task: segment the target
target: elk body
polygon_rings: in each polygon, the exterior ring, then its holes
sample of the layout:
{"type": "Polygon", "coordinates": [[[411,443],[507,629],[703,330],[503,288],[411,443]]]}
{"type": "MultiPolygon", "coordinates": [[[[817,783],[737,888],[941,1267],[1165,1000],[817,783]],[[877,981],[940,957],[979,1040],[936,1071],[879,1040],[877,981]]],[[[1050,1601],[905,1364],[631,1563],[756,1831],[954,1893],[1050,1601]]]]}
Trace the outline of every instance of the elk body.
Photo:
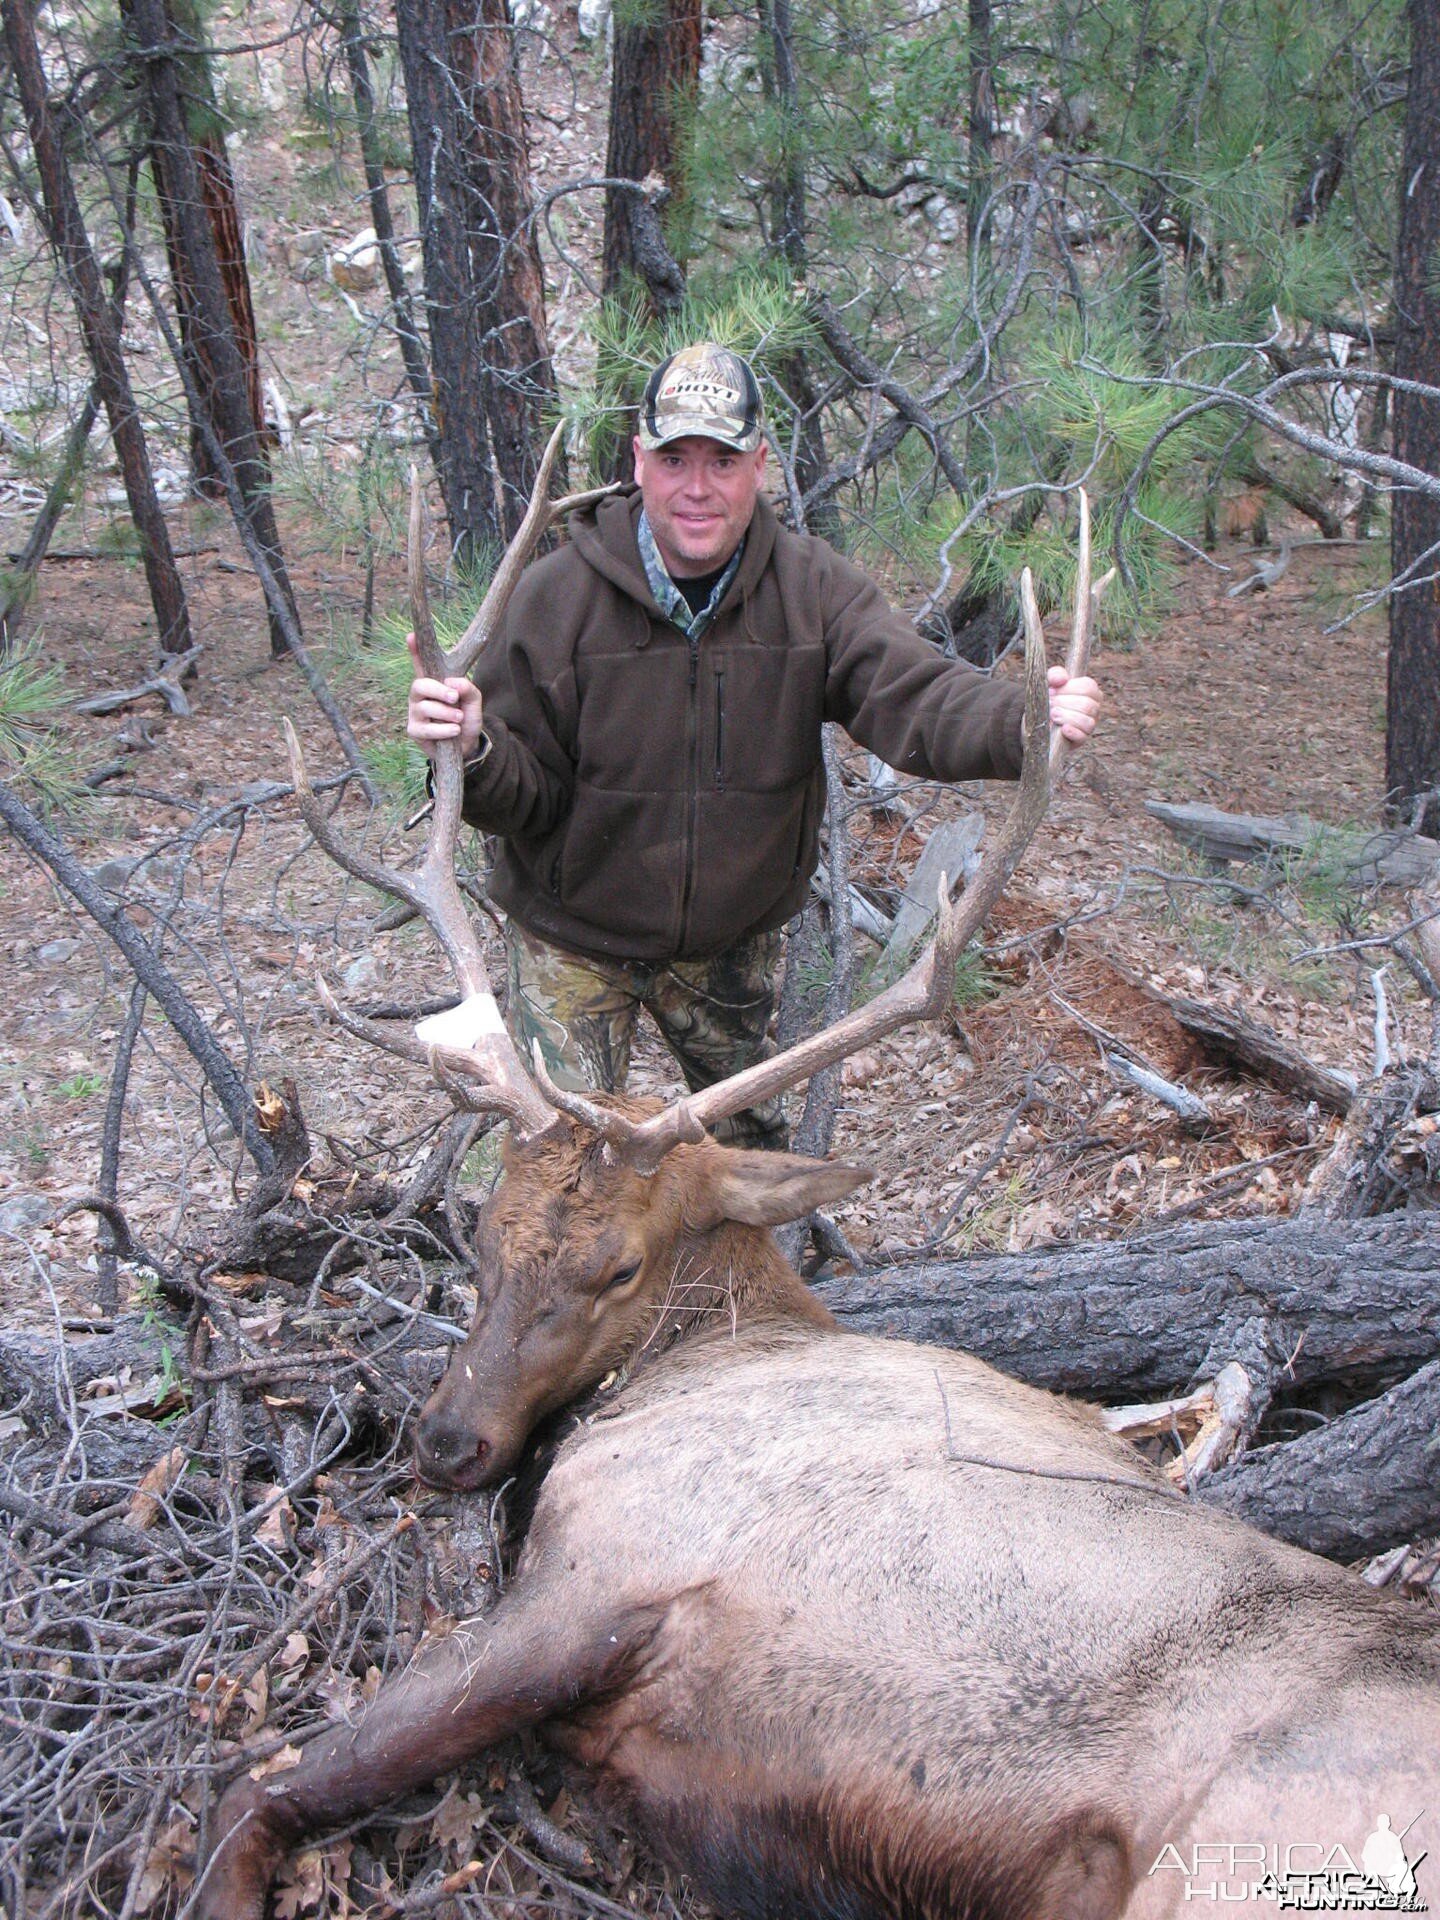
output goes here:
{"type": "MultiPolygon", "coordinates": [[[[1019,1386],[970,1357],[844,1333],[783,1261],[768,1229],[849,1192],[855,1170],[716,1146],[704,1128],[950,999],[955,959],[993,904],[1047,804],[1044,643],[1026,576],[1028,752],[1016,807],[959,903],[944,899],[936,940],[903,980],[818,1038],[655,1114],[537,1086],[504,1035],[452,872],[460,776],[458,748],[441,743],[431,841],[417,870],[398,876],[346,848],[294,765],[301,806],[317,840],[358,877],[392,889],[435,927],[465,998],[454,1023],[403,1042],[331,1005],[349,1029],[430,1065],[460,1103],[501,1109],[513,1122],[505,1171],[477,1233],[478,1319],[420,1420],[415,1453],[423,1477],[466,1490],[509,1476],[538,1420],[617,1376],[558,1449],[513,1575],[495,1609],[423,1648],[351,1727],[313,1739],[292,1771],[233,1784],[218,1806],[195,1910],[207,1920],[258,1920],[277,1861],[303,1834],[357,1818],[521,1728],[538,1728],[636,1828],[729,1914],[822,1919],[1153,1920],[1281,1873],[1354,1859],[1385,1815],[1394,1837],[1423,1813],[1440,1826],[1440,1623],[1327,1564],[1186,1503],[1089,1409],[1019,1386]]],[[[414,563],[416,634],[441,676],[463,670],[485,632],[439,658],[414,563]]],[[[1082,672],[1093,590],[1082,500],[1082,549],[1070,672],[1082,672]]]]}
{"type": "Polygon", "coordinates": [[[528,1726],[581,1766],[609,1806],[732,1915],[1077,1920],[1176,1913],[1186,1904],[1180,1862],[1225,1845],[1279,1847],[1308,1869],[1342,1846],[1355,1861],[1382,1812],[1397,1831],[1440,1802],[1440,1622],[1370,1591],[1345,1572],[1187,1503],[1085,1407],[1020,1386],[970,1357],[842,1332],[784,1262],[764,1226],[833,1199],[857,1178],[844,1168],[705,1145],[678,1147],[650,1177],[610,1164],[597,1136],[570,1124],[557,1139],[515,1148],[482,1228],[483,1307],[419,1424],[416,1457],[427,1478],[474,1488],[510,1474],[534,1421],[622,1366],[629,1374],[564,1441],[544,1483],[516,1570],[495,1610],[429,1647],[383,1688],[356,1728],[313,1741],[293,1772],[231,1788],[200,1907],[213,1920],[254,1915],[282,1850],[315,1828],[347,1821],[528,1726]]]}

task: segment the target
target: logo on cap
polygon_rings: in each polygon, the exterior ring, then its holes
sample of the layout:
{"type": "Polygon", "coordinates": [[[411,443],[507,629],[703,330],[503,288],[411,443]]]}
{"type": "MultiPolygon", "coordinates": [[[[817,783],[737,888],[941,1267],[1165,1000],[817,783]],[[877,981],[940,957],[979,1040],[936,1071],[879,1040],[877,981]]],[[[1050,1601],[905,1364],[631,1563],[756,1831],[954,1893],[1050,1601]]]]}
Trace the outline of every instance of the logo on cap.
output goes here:
{"type": "Polygon", "coordinates": [[[660,364],[648,379],[640,411],[639,437],[642,448],[651,450],[691,435],[713,439],[740,452],[755,451],[762,439],[762,408],[759,387],[752,369],[741,355],[712,343],[700,343],[681,350],[660,364]]]}

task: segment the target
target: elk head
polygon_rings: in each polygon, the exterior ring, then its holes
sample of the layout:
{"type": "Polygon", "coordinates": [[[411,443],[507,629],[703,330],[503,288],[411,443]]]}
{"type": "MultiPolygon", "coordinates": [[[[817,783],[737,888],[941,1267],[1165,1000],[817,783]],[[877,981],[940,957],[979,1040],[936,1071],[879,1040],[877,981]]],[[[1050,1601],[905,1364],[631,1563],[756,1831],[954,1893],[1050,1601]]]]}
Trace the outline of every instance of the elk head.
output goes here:
{"type": "MultiPolygon", "coordinates": [[[[416,1471],[429,1483],[468,1490],[508,1476],[535,1424],[613,1374],[621,1375],[680,1337],[732,1329],[738,1319],[771,1312],[829,1324],[831,1319],[784,1260],[767,1229],[844,1198],[869,1176],[863,1169],[790,1155],[726,1148],[709,1140],[676,1146],[651,1174],[636,1171],[588,1125],[567,1119],[533,1139],[507,1141],[501,1179],[476,1228],[478,1303],[472,1328],[422,1412],[415,1438],[416,1471]]],[[[606,1101],[602,1109],[636,1124],[658,1103],[606,1101]]]]}
{"type": "MultiPolygon", "coordinates": [[[[659,1341],[727,1322],[737,1311],[779,1311],[829,1321],[782,1259],[767,1230],[847,1194],[867,1176],[850,1167],[719,1147],[706,1128],[799,1082],[906,1023],[936,1017],[951,1003],[955,961],[993,908],[1047,807],[1052,772],[1068,749],[1049,723],[1044,639],[1028,568],[1020,580],[1026,635],[1026,755],[1010,814],[962,897],[941,878],[937,931],[908,973],[861,1009],[787,1051],[667,1107],[565,1092],[552,1085],[537,1054],[533,1079],[504,1030],[454,869],[464,775],[457,742],[437,742],[434,764],[435,803],[425,852],[416,868],[395,872],[345,843],[310,788],[293,730],[287,729],[297,801],[314,838],[347,872],[398,897],[428,921],[448,959],[462,994],[459,1005],[404,1036],[343,1010],[320,980],[321,999],[345,1030],[428,1067],[459,1106],[503,1113],[512,1124],[502,1179],[479,1224],[476,1324],[422,1413],[415,1450],[422,1478],[469,1489],[507,1475],[535,1423],[659,1341]]],[[[554,515],[599,497],[590,493],[552,504],[545,498],[560,443],[556,429],[527,514],[474,621],[448,657],[438,647],[425,593],[421,495],[412,478],[410,573],[413,623],[425,671],[438,679],[466,672],[497,625],[527,557],[554,515]]],[[[1068,670],[1084,672],[1093,614],[1110,576],[1091,587],[1088,501],[1081,493],[1080,563],[1068,670]]]]}

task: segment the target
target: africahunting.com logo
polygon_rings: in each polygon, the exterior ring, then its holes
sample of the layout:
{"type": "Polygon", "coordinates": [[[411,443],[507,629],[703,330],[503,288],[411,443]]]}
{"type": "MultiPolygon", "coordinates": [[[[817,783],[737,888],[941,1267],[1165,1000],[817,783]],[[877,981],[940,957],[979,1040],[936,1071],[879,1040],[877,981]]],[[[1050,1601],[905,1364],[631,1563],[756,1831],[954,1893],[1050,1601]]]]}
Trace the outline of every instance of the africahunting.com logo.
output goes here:
{"type": "Polygon", "coordinates": [[[1381,1814],[1356,1859],[1344,1845],[1307,1842],[1271,1846],[1261,1842],[1209,1842],[1192,1844],[1186,1852],[1167,1842],[1149,1870],[1150,1875],[1178,1874],[1184,1877],[1179,1892],[1184,1901],[1237,1904],[1255,1901],[1275,1903],[1280,1911],[1357,1913],[1364,1912],[1425,1913],[1430,1909],[1417,1888],[1416,1870],[1428,1856],[1408,1851],[1406,1842],[1421,1815],[1396,1832],[1388,1815],[1381,1814]]]}

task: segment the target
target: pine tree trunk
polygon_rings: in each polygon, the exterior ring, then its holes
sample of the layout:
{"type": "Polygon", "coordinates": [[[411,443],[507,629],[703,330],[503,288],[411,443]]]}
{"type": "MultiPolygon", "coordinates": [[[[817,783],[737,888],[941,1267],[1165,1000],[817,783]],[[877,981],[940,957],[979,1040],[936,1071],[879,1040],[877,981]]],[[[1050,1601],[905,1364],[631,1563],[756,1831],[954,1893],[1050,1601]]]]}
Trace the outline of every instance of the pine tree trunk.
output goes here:
{"type": "MultiPolygon", "coordinates": [[[[256,324],[233,175],[225,145],[202,29],[193,0],[167,0],[167,10],[188,131],[194,150],[205,214],[208,220],[232,330],[245,367],[246,396],[252,424],[263,442],[266,432],[256,324]]],[[[218,499],[225,492],[204,427],[215,420],[214,388],[219,377],[208,348],[200,304],[183,239],[181,215],[170,193],[168,175],[161,158],[152,154],[152,164],[182,340],[194,369],[200,409],[191,408],[191,469],[195,487],[218,499]]]]}
{"type": "Polygon", "coordinates": [[[251,403],[251,368],[237,338],[214,231],[208,214],[203,172],[187,127],[181,61],[193,48],[167,10],[166,0],[124,0],[126,14],[142,50],[151,121],[151,160],[161,201],[170,208],[169,234],[190,304],[190,344],[185,353],[193,386],[192,417],[201,436],[213,433],[212,460],[220,450],[234,472],[243,511],[264,554],[284,607],[268,606],[272,653],[279,657],[288,651],[287,622],[298,636],[299,624],[274,515],[268,462],[251,403]]]}
{"type": "MultiPolygon", "coordinates": [[[[808,218],[803,130],[791,0],[761,0],[760,19],[770,54],[764,70],[765,84],[779,111],[781,146],[778,169],[771,191],[772,242],[796,285],[804,285],[808,270],[808,218]]],[[[796,350],[777,369],[778,378],[799,418],[795,460],[796,489],[803,499],[821,482],[830,464],[818,412],[818,397],[806,355],[796,350]]],[[[811,514],[809,529],[832,539],[839,536],[839,518],[831,501],[811,514]]]]}
{"type": "MultiPolygon", "coordinates": [[[[252,423],[263,444],[267,438],[256,324],[233,176],[222,136],[211,133],[193,140],[206,216],[209,221],[234,336],[244,364],[247,401],[252,423]]],[[[196,366],[197,380],[212,420],[215,413],[214,390],[216,374],[206,355],[203,327],[198,325],[194,290],[187,277],[184,255],[177,244],[173,209],[162,200],[162,219],[166,228],[167,252],[183,341],[196,366]]],[[[191,420],[191,468],[196,488],[215,498],[223,497],[223,485],[201,423],[191,420]]],[[[162,175],[156,168],[157,187],[162,175]]]]}
{"type": "MultiPolygon", "coordinates": [[[[628,12],[615,26],[606,171],[608,177],[639,182],[658,174],[669,190],[672,209],[684,194],[685,122],[697,95],[701,55],[702,0],[668,0],[642,18],[628,12]]],[[[605,197],[602,292],[607,299],[633,290],[644,294],[652,318],[674,303],[672,295],[662,291],[659,300],[646,275],[644,247],[637,248],[634,226],[638,203],[635,196],[609,187],[605,197]]]]}
{"type": "Polygon", "coordinates": [[[420,408],[432,457],[438,470],[441,452],[434,424],[434,401],[425,347],[418,330],[398,251],[375,118],[374,98],[368,52],[357,0],[341,0],[339,15],[354,103],[369,205],[408,384],[420,408]]]}
{"type": "Polygon", "coordinates": [[[64,270],[95,375],[95,386],[108,419],[130,511],[141,540],[142,555],[162,652],[185,653],[192,645],[186,599],[155,488],[145,436],[121,350],[118,317],[107,298],[57,128],[51,114],[29,0],[0,0],[0,14],[41,184],[46,234],[64,270]]]}
{"type": "MultiPolygon", "coordinates": [[[[1433,551],[1440,542],[1440,498],[1397,488],[1392,505],[1392,573],[1400,582],[1412,567],[1421,583],[1392,592],[1390,605],[1386,756],[1388,800],[1398,816],[1408,816],[1417,797],[1440,787],[1440,556],[1433,551]]],[[[1394,370],[1398,379],[1440,385],[1440,290],[1435,281],[1435,261],[1440,255],[1440,0],[1408,0],[1412,52],[1400,179],[1400,208],[1395,275],[1396,340],[1394,370]]],[[[1400,388],[1393,397],[1395,458],[1440,476],[1440,402],[1400,388]]],[[[1440,806],[1433,796],[1425,805],[1421,831],[1440,835],[1440,806]]]]}
{"type": "MultiPolygon", "coordinates": [[[[609,179],[663,183],[672,213],[685,191],[685,121],[698,94],[703,12],[701,0],[667,0],[642,18],[629,13],[615,22],[606,169],[609,179]]],[[[679,310],[684,294],[683,268],[669,251],[652,200],[612,186],[606,190],[604,211],[602,293],[607,300],[621,300],[639,317],[653,321],[679,310]]],[[[608,482],[629,480],[632,469],[629,415],[625,426],[599,457],[597,477],[608,482]]],[[[607,379],[603,366],[601,384],[624,390],[626,378],[607,379]]],[[[626,397],[638,402],[638,391],[626,397]]]]}
{"type": "Polygon", "coordinates": [[[533,227],[528,148],[512,33],[504,0],[400,0],[397,22],[415,159],[432,353],[432,374],[441,441],[441,480],[454,546],[461,552],[508,540],[517,528],[534,483],[545,435],[545,414],[557,395],[548,350],[542,271],[533,227]]]}

